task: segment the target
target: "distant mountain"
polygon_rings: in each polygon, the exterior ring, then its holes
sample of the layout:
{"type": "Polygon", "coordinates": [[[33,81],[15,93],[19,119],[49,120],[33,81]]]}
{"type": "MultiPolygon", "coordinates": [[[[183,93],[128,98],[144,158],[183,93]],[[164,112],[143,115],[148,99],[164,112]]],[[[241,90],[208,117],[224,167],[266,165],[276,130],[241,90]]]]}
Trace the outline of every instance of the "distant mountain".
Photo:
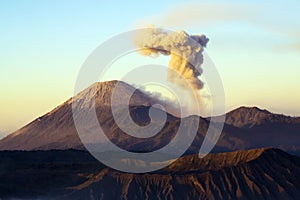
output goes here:
{"type": "Polygon", "coordinates": [[[230,150],[248,149],[252,148],[267,147],[275,147],[283,149],[291,153],[295,153],[299,155],[300,149],[300,117],[292,117],[279,114],[274,114],[266,110],[262,110],[256,107],[240,107],[226,114],[226,125],[220,138],[218,142],[218,145],[225,147],[230,150]]]}
{"type": "MultiPolygon", "coordinates": [[[[84,149],[75,127],[72,114],[72,100],[77,101],[77,106],[84,110],[96,109],[98,120],[109,139],[122,148],[132,151],[152,151],[160,148],[167,144],[175,135],[181,120],[173,115],[168,114],[166,123],[161,131],[156,135],[150,138],[133,138],[122,131],[116,124],[111,111],[110,101],[112,93],[117,83],[120,83],[121,91],[118,98],[122,99],[135,89],[135,88],[123,82],[113,81],[108,82],[96,83],[91,86],[45,115],[38,118],[22,128],[0,140],[0,150],[35,150],[40,149],[44,150],[55,149],[84,149]],[[93,98],[95,98],[95,106],[91,103],[93,98]]],[[[262,110],[256,107],[240,107],[226,114],[226,122],[221,137],[212,152],[222,152],[264,147],[274,147],[283,149],[291,153],[296,153],[300,155],[300,118],[274,114],[266,110],[262,110]]],[[[165,103],[151,97],[140,90],[136,90],[130,100],[130,112],[131,116],[136,123],[142,125],[146,125],[150,122],[149,111],[150,106],[156,103],[165,103]]],[[[186,154],[198,153],[200,147],[204,138],[210,122],[210,118],[203,118],[195,116],[191,116],[182,120],[184,121],[193,118],[198,118],[199,122],[199,127],[198,132],[192,144],[187,151],[186,154]]],[[[86,130],[94,130],[94,124],[90,124],[90,119],[86,118],[86,130]]],[[[106,144],[100,141],[101,147],[106,151],[106,144]]],[[[188,123],[184,124],[189,127],[188,123]]]]}
{"type": "Polygon", "coordinates": [[[300,118],[298,117],[292,117],[279,114],[274,114],[266,110],[263,110],[256,107],[245,107],[243,106],[231,111],[226,114],[226,124],[232,125],[236,127],[247,128],[249,128],[269,123],[278,123],[293,124],[300,123],[300,118]]]}
{"type": "Polygon", "coordinates": [[[85,151],[66,150],[62,151],[55,150],[49,151],[6,151],[0,152],[0,199],[7,199],[100,199],[107,200],[116,199],[144,200],[153,199],[242,199],[300,199],[300,158],[286,153],[278,149],[269,149],[263,148],[229,153],[210,154],[203,159],[199,159],[198,155],[191,155],[180,158],[168,167],[152,173],[138,174],[123,173],[108,168],[98,162],[85,151]]]}

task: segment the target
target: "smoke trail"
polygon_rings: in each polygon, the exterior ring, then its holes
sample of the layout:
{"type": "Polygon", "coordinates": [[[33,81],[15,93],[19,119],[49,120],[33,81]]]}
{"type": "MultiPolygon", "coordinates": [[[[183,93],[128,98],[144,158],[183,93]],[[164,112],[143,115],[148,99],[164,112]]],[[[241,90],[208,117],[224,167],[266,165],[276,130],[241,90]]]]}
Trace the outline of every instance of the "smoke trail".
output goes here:
{"type": "Polygon", "coordinates": [[[159,54],[168,55],[172,56],[169,62],[168,81],[175,83],[180,86],[185,88],[189,88],[186,82],[191,85],[194,90],[198,90],[202,88],[203,84],[199,77],[202,73],[201,66],[203,62],[203,50],[207,43],[209,39],[204,35],[189,35],[184,31],[172,32],[168,32],[161,29],[160,28],[150,27],[141,32],[141,34],[136,37],[136,45],[141,48],[140,53],[146,56],[158,56],[159,54]]]}

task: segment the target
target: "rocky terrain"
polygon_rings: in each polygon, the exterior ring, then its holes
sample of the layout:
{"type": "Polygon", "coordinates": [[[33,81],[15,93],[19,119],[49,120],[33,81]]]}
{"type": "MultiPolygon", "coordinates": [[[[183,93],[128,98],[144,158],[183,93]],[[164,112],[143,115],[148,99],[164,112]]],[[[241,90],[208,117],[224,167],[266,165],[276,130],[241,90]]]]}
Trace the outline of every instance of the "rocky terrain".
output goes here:
{"type": "Polygon", "coordinates": [[[28,151],[0,151],[0,179],[0,199],[82,199],[146,199],[252,199],[300,199],[300,158],[286,153],[278,149],[270,149],[262,148],[226,153],[210,154],[201,160],[197,155],[183,156],[166,168],[151,173],[137,174],[124,173],[113,170],[101,164],[86,151],[72,150],[28,151]]]}

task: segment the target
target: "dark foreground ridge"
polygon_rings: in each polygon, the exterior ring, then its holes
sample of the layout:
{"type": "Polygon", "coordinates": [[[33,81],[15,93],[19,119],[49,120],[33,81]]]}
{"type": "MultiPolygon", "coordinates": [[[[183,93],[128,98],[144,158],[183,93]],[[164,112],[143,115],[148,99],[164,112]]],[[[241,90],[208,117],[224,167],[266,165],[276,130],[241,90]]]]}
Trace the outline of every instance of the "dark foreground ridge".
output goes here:
{"type": "Polygon", "coordinates": [[[102,199],[106,200],[117,199],[221,199],[300,199],[300,158],[289,154],[281,150],[261,148],[227,153],[210,154],[201,160],[197,155],[183,156],[166,168],[155,172],[142,174],[123,173],[108,168],[97,161],[87,151],[71,150],[29,151],[0,151],[0,199],[9,199],[13,198],[30,199],[102,199]]]}

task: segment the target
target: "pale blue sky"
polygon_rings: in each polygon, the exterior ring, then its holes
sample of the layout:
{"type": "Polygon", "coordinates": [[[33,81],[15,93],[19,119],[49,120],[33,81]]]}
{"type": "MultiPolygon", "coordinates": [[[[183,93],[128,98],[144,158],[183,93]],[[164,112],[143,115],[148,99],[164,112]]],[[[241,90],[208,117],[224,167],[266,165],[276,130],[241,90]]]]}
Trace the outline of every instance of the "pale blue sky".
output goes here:
{"type": "Polygon", "coordinates": [[[72,96],[75,79],[82,64],[89,54],[102,42],[117,34],[136,28],[151,24],[175,30],[183,29],[192,34],[205,33],[210,39],[207,50],[208,54],[215,63],[221,75],[225,88],[227,103],[227,110],[243,105],[255,105],[276,112],[292,115],[300,115],[299,73],[300,57],[300,3],[296,1],[267,1],[263,3],[259,1],[211,1],[115,1],[111,3],[107,1],[40,1],[36,0],[18,1],[1,0],[0,5],[0,82],[1,86],[0,115],[0,132],[8,133],[18,128],[50,110],[72,96]]]}

